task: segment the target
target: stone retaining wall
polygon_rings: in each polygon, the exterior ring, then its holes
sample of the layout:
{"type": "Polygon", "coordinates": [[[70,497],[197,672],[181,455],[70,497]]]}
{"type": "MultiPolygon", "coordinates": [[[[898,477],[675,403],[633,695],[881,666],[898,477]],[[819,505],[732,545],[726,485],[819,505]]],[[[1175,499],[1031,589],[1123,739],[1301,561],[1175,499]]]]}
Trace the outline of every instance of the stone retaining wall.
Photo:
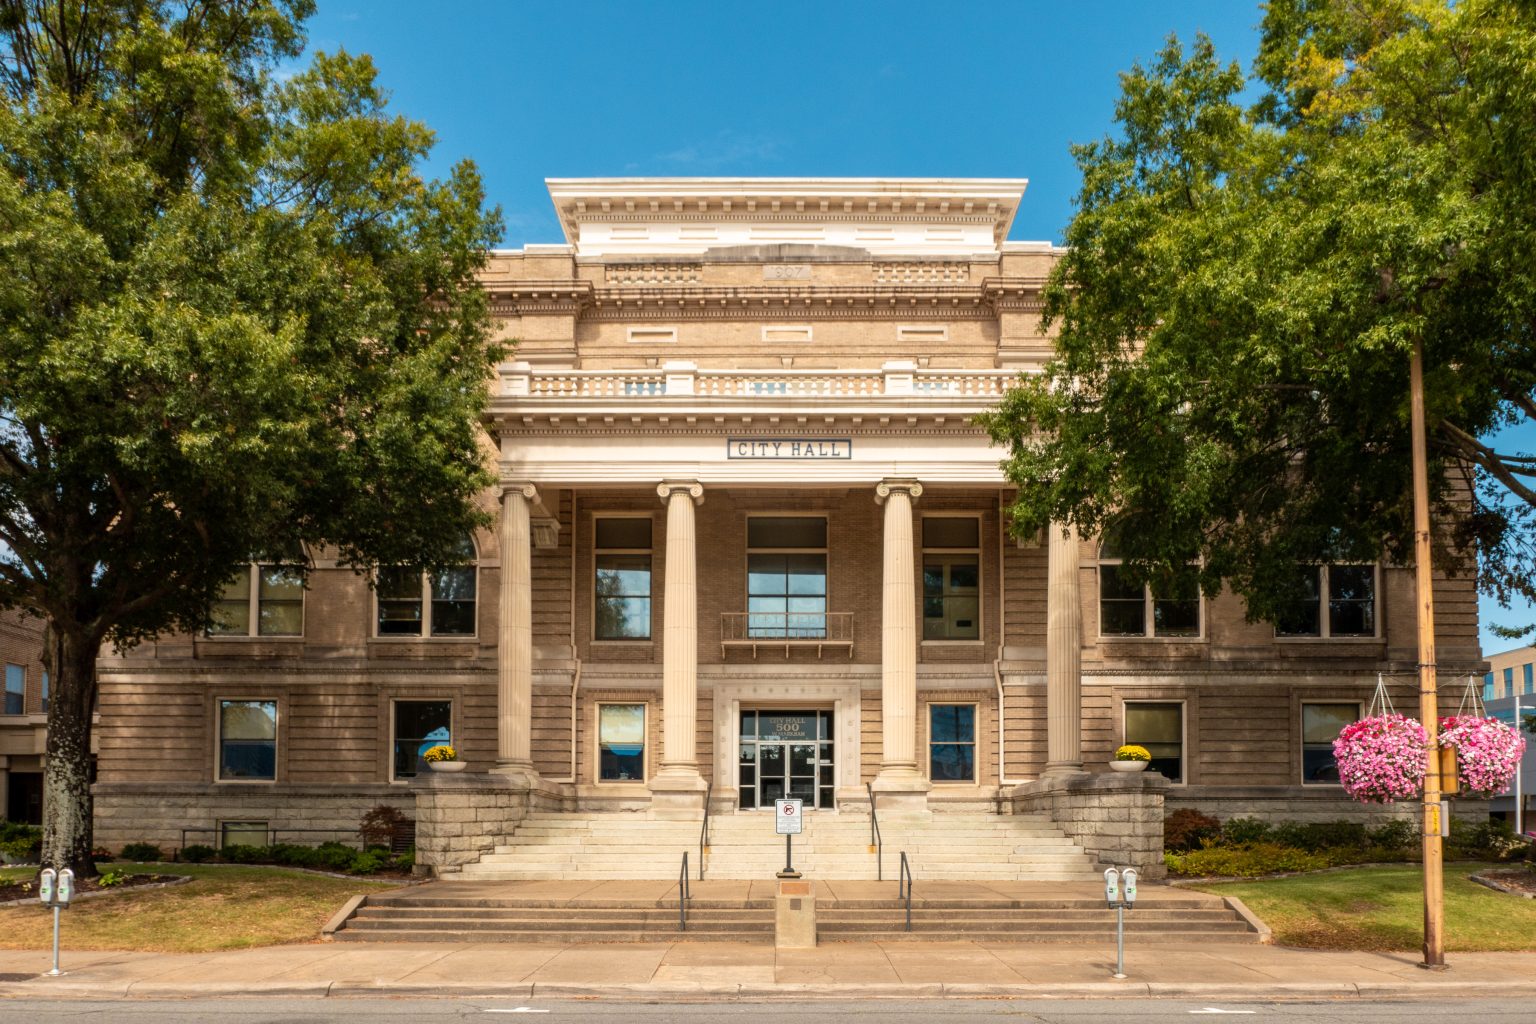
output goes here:
{"type": "Polygon", "coordinates": [[[384,784],[362,784],[341,786],[221,784],[98,784],[95,788],[95,843],[116,852],[130,842],[150,842],[169,852],[182,848],[184,828],[205,830],[186,834],[186,845],[219,845],[217,831],[222,821],[263,821],[278,832],[277,841],[313,845],[332,840],[355,844],[359,842],[358,829],[363,814],[382,803],[398,808],[408,817],[415,817],[413,793],[403,787],[384,784]]]}
{"type": "Polygon", "coordinates": [[[1136,867],[1144,879],[1157,880],[1167,876],[1163,858],[1164,801],[1171,784],[1158,773],[1081,774],[1035,780],[1017,785],[1011,795],[1014,813],[1046,813],[1056,825],[1079,844],[1101,866],[1136,867]]]}
{"type": "MultiPolygon", "coordinates": [[[[1377,825],[1395,819],[1419,820],[1423,804],[1413,801],[1385,804],[1362,804],[1347,797],[1339,787],[1265,786],[1184,786],[1170,788],[1165,799],[1167,813],[1183,808],[1192,808],[1225,822],[1234,818],[1254,818],[1271,823],[1352,821],[1367,825],[1377,825]]],[[[1452,802],[1452,815],[1473,823],[1487,819],[1488,801],[1459,800],[1452,802]]]]}
{"type": "Polygon", "coordinates": [[[498,774],[430,773],[414,779],[410,787],[415,800],[414,816],[417,822],[416,873],[438,875],[457,872],[464,864],[476,862],[514,829],[529,812],[539,810],[575,810],[575,800],[568,787],[539,780],[530,783],[526,778],[498,774]]]}

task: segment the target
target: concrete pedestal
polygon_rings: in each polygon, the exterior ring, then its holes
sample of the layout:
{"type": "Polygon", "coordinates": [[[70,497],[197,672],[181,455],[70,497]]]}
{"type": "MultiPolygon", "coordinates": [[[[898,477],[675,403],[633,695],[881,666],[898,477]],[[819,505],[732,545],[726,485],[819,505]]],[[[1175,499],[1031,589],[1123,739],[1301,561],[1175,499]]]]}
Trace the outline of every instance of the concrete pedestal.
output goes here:
{"type": "Polygon", "coordinates": [[[778,893],[776,898],[775,941],[776,948],[794,949],[799,948],[814,948],[817,944],[816,913],[814,883],[804,880],[781,880],[778,884],[778,893]]]}

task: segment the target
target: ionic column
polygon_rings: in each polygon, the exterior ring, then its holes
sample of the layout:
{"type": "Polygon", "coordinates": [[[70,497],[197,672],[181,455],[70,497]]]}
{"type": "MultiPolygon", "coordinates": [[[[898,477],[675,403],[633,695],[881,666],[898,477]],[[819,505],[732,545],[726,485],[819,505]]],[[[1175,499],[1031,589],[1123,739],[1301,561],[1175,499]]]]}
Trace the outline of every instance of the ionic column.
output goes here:
{"type": "Polygon", "coordinates": [[[1043,775],[1050,777],[1083,772],[1081,746],[1081,639],[1082,617],[1080,601],[1078,539],[1075,531],[1069,526],[1053,523],[1048,528],[1047,660],[1047,763],[1043,775]]]}
{"type": "Polygon", "coordinates": [[[876,487],[876,501],[884,505],[882,589],[882,761],[874,787],[881,792],[925,793],[929,786],[918,769],[916,742],[917,591],[915,581],[913,530],[913,503],[923,490],[916,480],[884,480],[876,487]]]}
{"type": "Polygon", "coordinates": [[[538,496],[533,484],[504,484],[499,527],[501,562],[498,625],[497,669],[498,673],[498,773],[535,775],[531,755],[532,662],[531,533],[530,503],[538,496]]]}
{"type": "Polygon", "coordinates": [[[689,812],[702,807],[701,795],[705,785],[698,769],[696,753],[697,706],[697,653],[698,633],[695,507],[703,501],[703,488],[697,481],[664,481],[656,490],[667,507],[663,631],[663,745],[660,769],[652,782],[653,807],[689,812]]]}

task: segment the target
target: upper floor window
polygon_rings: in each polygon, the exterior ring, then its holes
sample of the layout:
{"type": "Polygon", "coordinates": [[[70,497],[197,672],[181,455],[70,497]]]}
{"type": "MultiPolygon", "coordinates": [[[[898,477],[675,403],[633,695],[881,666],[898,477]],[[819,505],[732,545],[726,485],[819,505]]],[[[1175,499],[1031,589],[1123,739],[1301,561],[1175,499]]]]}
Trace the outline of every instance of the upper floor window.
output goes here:
{"type": "Polygon", "coordinates": [[[219,779],[226,780],[267,781],[275,780],[277,733],[277,702],[269,700],[220,700],[219,705],[219,779]]]}
{"type": "Polygon", "coordinates": [[[300,636],[303,632],[303,605],[305,578],[302,555],[296,552],[277,558],[256,560],[242,567],[234,578],[225,585],[213,608],[213,620],[208,633],[217,636],[300,636]]]}
{"type": "Polygon", "coordinates": [[[1533,663],[1525,663],[1523,666],[1523,692],[1527,694],[1536,692],[1536,678],[1533,678],[1533,671],[1536,667],[1533,663]]]}
{"type": "Polygon", "coordinates": [[[8,715],[20,715],[25,713],[25,683],[26,671],[24,665],[6,664],[5,671],[4,712],[8,715]]]}
{"type": "Polygon", "coordinates": [[[652,520],[648,517],[596,518],[594,522],[595,578],[594,638],[598,640],[647,640],[651,638],[652,620],[652,520]]]}
{"type": "Polygon", "coordinates": [[[923,553],[923,640],[980,640],[980,519],[974,516],[924,516],[921,525],[923,553]]]}
{"type": "Polygon", "coordinates": [[[1107,637],[1199,637],[1201,633],[1201,605],[1198,581],[1193,571],[1180,575],[1165,589],[1156,590],[1149,584],[1134,583],[1124,568],[1120,557],[1106,544],[1101,549],[1098,568],[1100,615],[1100,635],[1107,637]]]}
{"type": "Polygon", "coordinates": [[[1348,637],[1374,637],[1376,633],[1376,566],[1369,564],[1330,564],[1299,567],[1304,595],[1279,616],[1275,626],[1276,636],[1329,638],[1348,637]]]}
{"type": "Polygon", "coordinates": [[[1504,669],[1504,696],[1515,696],[1518,692],[1515,687],[1513,667],[1508,667],[1504,669]]]}
{"type": "Polygon", "coordinates": [[[379,636],[472,637],[476,631],[476,600],[477,582],[476,551],[472,538],[464,536],[455,548],[457,563],[434,574],[401,567],[384,567],[379,570],[376,587],[377,609],[377,631],[379,636]]]}
{"type": "Polygon", "coordinates": [[[758,516],[747,519],[748,562],[748,635],[753,638],[817,639],[827,636],[827,520],[822,517],[790,517],[758,516]]]}
{"type": "Polygon", "coordinates": [[[41,698],[42,712],[48,713],[50,702],[50,680],[48,672],[45,670],[41,672],[41,698]]]}

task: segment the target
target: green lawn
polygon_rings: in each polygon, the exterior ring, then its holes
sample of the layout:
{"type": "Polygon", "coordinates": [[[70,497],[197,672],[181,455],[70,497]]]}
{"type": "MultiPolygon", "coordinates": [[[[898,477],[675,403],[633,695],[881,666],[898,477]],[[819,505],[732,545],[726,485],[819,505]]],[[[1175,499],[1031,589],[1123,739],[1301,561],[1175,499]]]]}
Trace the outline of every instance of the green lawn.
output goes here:
{"type": "MultiPolygon", "coordinates": [[[[1238,897],[1274,931],[1276,943],[1297,947],[1407,952],[1421,948],[1423,923],[1422,872],[1418,865],[1393,865],[1266,880],[1203,885],[1203,891],[1238,897]]],[[[1501,893],[1468,881],[1468,876],[1493,865],[1459,862],[1445,865],[1445,947],[1452,952],[1536,950],[1536,901],[1501,893]]]]}
{"type": "MultiPolygon", "coordinates": [[[[398,882],[332,877],[273,867],[174,864],[111,866],[133,872],[194,876],[190,883],[160,889],[128,890],[112,895],[82,900],[63,911],[63,946],[74,949],[198,952],[315,941],[323,924],[352,895],[391,888],[398,882]]],[[[51,942],[51,911],[38,904],[0,909],[0,949],[46,948],[51,942]]],[[[32,877],[36,868],[0,868],[0,880],[9,881],[32,877]]]]}

